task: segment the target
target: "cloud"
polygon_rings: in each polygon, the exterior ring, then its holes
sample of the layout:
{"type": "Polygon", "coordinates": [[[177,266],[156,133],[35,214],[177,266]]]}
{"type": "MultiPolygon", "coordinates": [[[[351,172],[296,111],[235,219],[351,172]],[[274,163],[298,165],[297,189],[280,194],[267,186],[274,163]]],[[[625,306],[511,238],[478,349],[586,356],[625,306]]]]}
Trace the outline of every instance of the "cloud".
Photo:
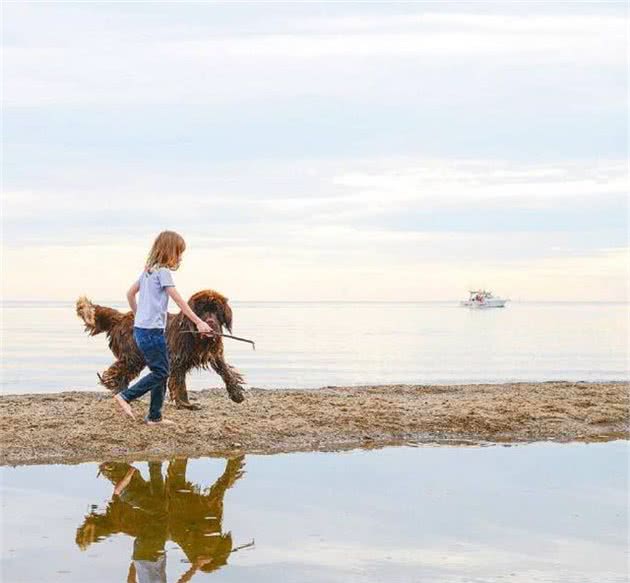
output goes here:
{"type": "MultiPolygon", "coordinates": [[[[599,79],[583,90],[602,97],[602,89],[618,94],[601,67],[623,71],[626,42],[624,13],[612,15],[573,15],[523,16],[458,12],[431,13],[420,9],[416,14],[312,19],[307,26],[299,26],[299,19],[275,20],[265,32],[219,31],[194,19],[194,10],[189,11],[192,28],[176,27],[170,30],[147,19],[135,22],[134,34],[129,33],[130,22],[123,22],[120,34],[113,26],[91,26],[89,35],[67,30],[65,19],[83,24],[76,12],[59,7],[46,13],[46,32],[40,37],[19,34],[20,28],[44,28],[41,14],[11,6],[6,9],[5,22],[10,40],[4,48],[5,104],[10,105],[167,103],[213,103],[239,100],[317,95],[377,100],[383,97],[415,101],[447,78],[452,84],[458,77],[468,82],[467,98],[474,98],[470,90],[475,80],[466,76],[466,68],[473,67],[479,80],[498,73],[520,85],[524,79],[539,79],[543,84],[553,82],[554,76],[567,74],[567,67],[583,78],[599,79]]],[[[475,88],[479,100],[493,96],[482,84],[475,88]]]]}
{"type": "MultiPolygon", "coordinates": [[[[480,235],[472,238],[459,235],[366,234],[328,230],[329,238],[303,237],[298,228],[293,232],[279,235],[276,241],[238,245],[218,245],[210,238],[189,237],[183,266],[175,277],[184,294],[203,286],[218,288],[237,300],[373,300],[383,301],[458,300],[469,287],[485,286],[514,299],[628,301],[628,248],[570,255],[557,252],[551,257],[508,256],[516,248],[526,248],[531,237],[480,235]],[[508,254],[501,259],[495,252],[503,247],[508,254]]],[[[153,233],[144,230],[135,243],[103,245],[35,245],[2,249],[3,268],[11,277],[3,278],[3,299],[48,299],[69,300],[83,292],[102,300],[119,300],[140,271],[153,233]]]]}
{"type": "Polygon", "coordinates": [[[404,156],[396,158],[266,161],[206,165],[186,169],[185,175],[157,170],[144,173],[98,162],[62,176],[54,176],[45,183],[58,183],[54,191],[47,187],[6,189],[4,203],[5,242],[10,245],[50,237],[45,225],[55,229],[61,224],[68,226],[68,236],[105,241],[112,228],[131,231],[134,224],[143,229],[156,224],[176,224],[196,236],[209,227],[220,236],[233,237],[235,231],[265,238],[299,224],[304,227],[331,226],[371,232],[385,231],[446,232],[465,230],[473,233],[500,230],[531,232],[546,231],[624,230],[625,195],[627,186],[627,168],[622,161],[599,161],[588,164],[567,162],[537,164],[508,161],[440,159],[404,156]]]}
{"type": "MultiPolygon", "coordinates": [[[[537,548],[544,548],[549,551],[535,557],[524,549],[499,538],[495,541],[468,543],[435,534],[430,545],[420,541],[414,546],[388,546],[388,541],[361,540],[359,545],[340,540],[331,541],[327,544],[307,543],[264,547],[259,552],[243,555],[240,559],[240,567],[275,565],[288,567],[299,564],[300,568],[316,567],[320,571],[325,568],[330,569],[326,579],[334,581],[344,581],[360,571],[363,578],[377,578],[385,570],[393,580],[406,580],[408,574],[417,580],[436,580],[452,583],[462,581],[462,571],[472,580],[487,580],[488,573],[511,572],[510,579],[520,583],[535,580],[552,580],[557,576],[558,564],[571,565],[580,578],[586,573],[602,574],[601,563],[592,557],[606,557],[606,563],[612,571],[603,577],[613,577],[612,572],[623,569],[617,548],[576,537],[564,538],[541,535],[533,539],[537,548]]],[[[531,541],[532,532],[517,533],[531,541]]]]}
{"type": "MultiPolygon", "coordinates": [[[[51,4],[34,6],[27,3],[5,7],[3,241],[7,265],[16,273],[3,288],[9,297],[40,294],[34,273],[54,279],[50,266],[58,264],[66,276],[46,287],[46,292],[63,299],[87,281],[101,281],[98,293],[112,296],[134,276],[154,233],[166,227],[182,231],[190,242],[189,274],[216,271],[219,286],[253,299],[424,299],[452,297],[478,278],[528,297],[627,297],[620,257],[602,250],[627,247],[627,140],[625,11],[608,6],[495,5],[477,9],[467,5],[337,5],[248,5],[246,10],[229,5],[51,4]],[[587,280],[601,276],[608,287],[587,280]]],[[[193,277],[182,273],[185,282],[196,288],[193,277]]]]}

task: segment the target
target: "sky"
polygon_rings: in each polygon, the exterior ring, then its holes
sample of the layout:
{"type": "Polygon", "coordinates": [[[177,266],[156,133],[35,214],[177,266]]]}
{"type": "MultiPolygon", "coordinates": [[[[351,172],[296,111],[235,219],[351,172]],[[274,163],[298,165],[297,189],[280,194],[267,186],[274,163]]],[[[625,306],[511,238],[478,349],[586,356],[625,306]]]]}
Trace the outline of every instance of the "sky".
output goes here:
{"type": "Polygon", "coordinates": [[[139,273],[154,236],[163,229],[178,230],[189,245],[175,280],[183,295],[211,287],[236,300],[368,300],[411,301],[463,299],[470,288],[486,287],[515,300],[628,301],[628,23],[626,2],[446,2],[98,3],[3,3],[3,69],[2,298],[72,300],[84,293],[97,300],[121,300],[139,273]]]}

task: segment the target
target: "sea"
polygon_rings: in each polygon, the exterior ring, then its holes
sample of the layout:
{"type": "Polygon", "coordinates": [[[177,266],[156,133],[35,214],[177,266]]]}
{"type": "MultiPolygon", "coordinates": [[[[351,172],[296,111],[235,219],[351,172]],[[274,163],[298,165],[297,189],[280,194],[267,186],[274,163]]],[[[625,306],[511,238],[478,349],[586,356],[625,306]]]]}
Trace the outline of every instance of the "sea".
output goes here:
{"type": "MultiPolygon", "coordinates": [[[[348,451],[167,459],[132,462],[106,458],[89,463],[0,467],[0,582],[5,583],[182,583],[186,582],[337,583],[628,583],[628,539],[629,441],[619,440],[603,443],[546,443],[460,446],[409,444],[397,447],[348,451]]],[[[628,379],[628,304],[609,303],[511,303],[504,309],[472,310],[447,302],[397,303],[373,302],[233,302],[235,334],[253,339],[257,347],[225,339],[226,359],[244,373],[250,386],[268,389],[387,384],[495,383],[525,381],[616,381],[628,379]]],[[[86,336],[70,302],[5,302],[2,307],[2,391],[6,394],[97,390],[96,375],[113,361],[104,336],[86,336]]],[[[194,390],[220,385],[220,379],[210,370],[191,373],[188,385],[194,390]]],[[[124,304],[101,303],[124,309],[124,304]]]]}
{"type": "MultiPolygon", "coordinates": [[[[621,303],[510,302],[506,308],[481,310],[462,307],[455,302],[275,302],[233,301],[234,334],[255,340],[255,350],[248,344],[225,339],[226,360],[245,375],[248,386],[275,389],[410,383],[417,384],[494,383],[526,381],[614,381],[629,379],[629,304],[621,303]]],[[[104,335],[87,336],[71,302],[36,301],[2,303],[2,393],[43,393],[99,389],[96,374],[114,362],[104,335]]],[[[188,386],[193,390],[221,386],[221,380],[213,371],[197,371],[189,375],[188,386]]],[[[122,303],[100,301],[104,305],[125,309],[122,303]]]]}

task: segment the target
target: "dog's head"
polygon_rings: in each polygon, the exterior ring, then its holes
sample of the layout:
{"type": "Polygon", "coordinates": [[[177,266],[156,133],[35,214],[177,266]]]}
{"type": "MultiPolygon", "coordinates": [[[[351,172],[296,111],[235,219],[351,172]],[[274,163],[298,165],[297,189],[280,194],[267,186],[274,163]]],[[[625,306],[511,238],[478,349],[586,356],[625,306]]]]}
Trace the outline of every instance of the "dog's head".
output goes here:
{"type": "Polygon", "coordinates": [[[219,293],[213,290],[202,290],[190,297],[188,303],[191,308],[202,320],[207,321],[217,320],[220,325],[224,327],[231,333],[232,331],[232,311],[228,303],[228,299],[219,293]]]}

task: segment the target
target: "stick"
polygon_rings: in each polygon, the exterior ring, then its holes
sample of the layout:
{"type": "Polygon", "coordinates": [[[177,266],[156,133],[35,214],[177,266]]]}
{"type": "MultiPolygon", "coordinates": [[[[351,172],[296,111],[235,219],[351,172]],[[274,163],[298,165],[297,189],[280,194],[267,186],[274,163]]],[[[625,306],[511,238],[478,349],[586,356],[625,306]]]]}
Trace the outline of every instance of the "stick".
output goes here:
{"type": "Polygon", "coordinates": [[[252,538],[252,540],[250,543],[244,544],[231,550],[230,552],[233,553],[239,551],[243,549],[248,548],[255,546],[255,542],[252,538]]]}
{"type": "MultiPolygon", "coordinates": [[[[213,333],[207,336],[219,336],[232,339],[243,342],[250,343],[255,351],[255,342],[252,340],[227,334],[213,332],[213,333]]],[[[188,330],[184,331],[179,332],[181,333],[204,334],[198,331],[194,330],[188,330]]]]}

